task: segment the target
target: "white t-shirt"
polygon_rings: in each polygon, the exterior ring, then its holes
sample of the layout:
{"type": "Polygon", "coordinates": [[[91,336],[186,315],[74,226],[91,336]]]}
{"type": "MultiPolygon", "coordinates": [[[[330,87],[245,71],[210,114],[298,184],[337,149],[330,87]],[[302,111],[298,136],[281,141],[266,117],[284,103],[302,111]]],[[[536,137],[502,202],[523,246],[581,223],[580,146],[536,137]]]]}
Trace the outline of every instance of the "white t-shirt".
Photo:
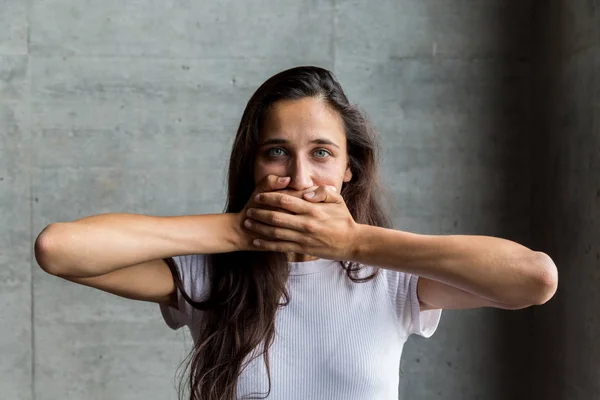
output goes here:
{"type": "MultiPolygon", "coordinates": [[[[320,259],[307,262],[289,263],[290,273],[288,284],[290,303],[276,314],[276,331],[274,343],[270,349],[270,359],[272,386],[268,400],[310,400],[314,399],[341,400],[398,400],[399,371],[400,360],[404,344],[411,333],[430,338],[438,326],[442,310],[420,311],[417,295],[418,276],[382,269],[375,279],[362,283],[355,283],[350,280],[339,262],[320,259]]],[[[186,291],[194,301],[206,299],[208,286],[205,281],[206,259],[203,255],[173,257],[186,291]]],[[[203,312],[193,309],[178,292],[179,310],[161,304],[162,315],[171,329],[188,326],[194,340],[197,336],[197,328],[203,312]]],[[[242,373],[238,382],[238,398],[255,393],[267,393],[268,385],[265,365],[262,356],[252,361],[242,373]]],[[[364,276],[371,274],[375,269],[365,267],[364,276]]]]}

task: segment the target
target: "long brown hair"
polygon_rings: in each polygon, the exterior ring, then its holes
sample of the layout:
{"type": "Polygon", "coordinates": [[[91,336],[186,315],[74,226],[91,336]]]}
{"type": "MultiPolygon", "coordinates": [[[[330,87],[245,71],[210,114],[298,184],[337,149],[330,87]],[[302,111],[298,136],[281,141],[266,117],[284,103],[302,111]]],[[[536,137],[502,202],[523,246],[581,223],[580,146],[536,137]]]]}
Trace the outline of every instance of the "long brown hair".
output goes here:
{"type": "MultiPolygon", "coordinates": [[[[262,355],[267,369],[269,391],[256,398],[266,398],[271,390],[269,359],[269,348],[273,342],[275,331],[275,316],[278,308],[288,304],[289,296],[286,287],[288,277],[287,258],[283,253],[240,251],[206,256],[210,283],[210,295],[206,301],[195,302],[186,295],[177,273],[172,270],[178,288],[193,307],[203,311],[200,329],[186,367],[190,372],[187,380],[181,382],[180,397],[184,385],[189,391],[191,400],[235,400],[237,381],[242,371],[253,359],[262,355]]],[[[277,101],[316,97],[321,98],[342,117],[346,134],[349,163],[353,178],[342,187],[341,193],[354,220],[358,223],[389,228],[390,222],[381,205],[381,194],[377,174],[377,159],[378,147],[375,134],[362,112],[349,102],[342,88],[331,72],[322,68],[309,66],[292,68],[274,75],[261,85],[250,99],[245,109],[232,147],[228,176],[228,196],[225,213],[238,213],[244,208],[254,190],[254,166],[262,123],[270,107],[277,101]]],[[[340,265],[353,282],[363,282],[372,279],[378,272],[360,279],[361,265],[340,259],[340,265]]]]}

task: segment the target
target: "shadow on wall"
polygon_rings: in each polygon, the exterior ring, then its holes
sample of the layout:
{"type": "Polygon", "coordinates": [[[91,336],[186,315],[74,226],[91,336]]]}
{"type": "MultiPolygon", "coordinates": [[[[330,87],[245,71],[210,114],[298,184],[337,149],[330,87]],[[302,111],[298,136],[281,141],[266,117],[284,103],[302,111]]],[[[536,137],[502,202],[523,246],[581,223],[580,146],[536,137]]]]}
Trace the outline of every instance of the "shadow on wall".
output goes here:
{"type": "MultiPolygon", "coordinates": [[[[500,209],[496,210],[498,218],[498,236],[515,241],[535,250],[545,250],[537,245],[531,223],[532,214],[531,201],[536,172],[529,156],[535,142],[533,124],[536,116],[532,109],[532,91],[531,82],[535,74],[531,21],[534,4],[528,1],[529,5],[522,13],[523,18],[518,21],[521,35],[516,36],[510,32],[516,30],[515,11],[508,7],[501,8],[505,12],[497,16],[503,21],[496,34],[500,41],[499,46],[506,50],[505,55],[500,61],[492,81],[498,83],[489,94],[494,105],[489,130],[495,134],[487,143],[495,150],[498,160],[497,176],[490,176],[494,180],[499,179],[501,184],[497,191],[501,198],[500,209]]],[[[494,388],[490,388],[490,393],[497,399],[526,400],[537,399],[533,394],[533,354],[531,350],[535,325],[533,318],[534,307],[523,310],[513,311],[495,310],[498,333],[494,353],[498,357],[489,361],[490,367],[495,373],[494,388]]]]}
{"type": "Polygon", "coordinates": [[[530,351],[533,355],[532,372],[533,383],[531,399],[570,400],[577,398],[598,398],[575,396],[567,386],[568,378],[567,363],[568,317],[566,311],[567,287],[572,286],[573,281],[569,276],[569,270],[573,267],[578,245],[577,230],[570,229],[578,211],[571,208],[575,205],[569,199],[564,186],[569,180],[569,148],[577,132],[585,128],[583,120],[593,115],[591,109],[577,107],[579,101],[573,99],[574,93],[580,93],[581,86],[591,85],[586,79],[570,69],[571,55],[569,48],[570,32],[566,25],[571,9],[585,6],[582,1],[569,7],[566,0],[536,2],[534,9],[534,62],[532,116],[533,114],[531,157],[533,170],[532,191],[532,236],[534,248],[543,250],[553,258],[559,269],[559,288],[554,298],[544,306],[533,310],[533,333],[530,351]]]}
{"type": "MultiPolygon", "coordinates": [[[[500,6],[494,1],[494,22],[484,34],[494,41],[493,53],[477,58],[466,60],[476,73],[465,82],[467,92],[472,90],[478,95],[467,99],[465,106],[471,108],[473,117],[461,140],[469,142],[470,160],[476,160],[469,168],[479,168],[475,173],[485,174],[486,185],[472,189],[480,199],[480,215],[485,219],[476,223],[478,234],[497,236],[515,241],[533,249],[552,254],[548,244],[536,238],[538,230],[534,223],[538,175],[547,173],[532,160],[532,150],[543,155],[545,151],[536,145],[540,110],[534,109],[533,87],[532,82],[537,72],[535,68],[536,42],[532,36],[534,1],[517,2],[505,2],[500,6]],[[480,112],[486,115],[473,115],[480,112]]],[[[416,350],[407,347],[406,354],[414,356],[417,361],[407,366],[404,378],[417,382],[405,391],[407,395],[420,389],[440,399],[530,400],[539,399],[535,385],[535,342],[537,329],[534,308],[516,311],[490,310],[463,310],[455,312],[457,322],[469,321],[479,325],[462,327],[455,325],[448,329],[448,344],[458,347],[454,352],[447,346],[436,353],[435,370],[414,366],[420,359],[416,350]],[[447,390],[433,391],[441,386],[439,381],[451,387],[447,390]],[[417,380],[415,370],[427,376],[417,380]],[[444,358],[448,353],[456,354],[456,359],[444,358]],[[491,336],[482,339],[476,336],[483,334],[491,336]]],[[[429,342],[419,342],[417,346],[426,352],[441,336],[437,335],[429,342]]],[[[554,301],[538,309],[550,314],[556,306],[554,301]]],[[[442,319],[441,326],[455,318],[452,312],[447,312],[442,319]]]]}

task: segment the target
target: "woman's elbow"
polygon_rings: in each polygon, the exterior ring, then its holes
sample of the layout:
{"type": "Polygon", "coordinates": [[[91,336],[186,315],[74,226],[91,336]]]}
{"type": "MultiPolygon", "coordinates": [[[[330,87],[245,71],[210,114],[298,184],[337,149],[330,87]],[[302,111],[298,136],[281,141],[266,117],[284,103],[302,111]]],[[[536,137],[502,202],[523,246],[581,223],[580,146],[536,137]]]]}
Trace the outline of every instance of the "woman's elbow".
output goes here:
{"type": "Polygon", "coordinates": [[[513,297],[504,299],[500,302],[508,307],[506,309],[522,309],[547,303],[553,297],[557,290],[558,284],[558,274],[556,266],[550,257],[544,253],[535,251],[528,254],[522,262],[519,290],[511,291],[513,297]]]}
{"type": "Polygon", "coordinates": [[[50,274],[53,275],[59,276],[61,272],[58,264],[55,260],[54,249],[56,241],[57,231],[57,224],[52,224],[45,227],[35,240],[34,247],[34,254],[37,262],[41,269],[50,274]]]}
{"type": "Polygon", "coordinates": [[[534,274],[535,288],[532,292],[533,296],[532,301],[532,305],[542,305],[549,301],[556,293],[558,286],[558,271],[556,266],[552,259],[546,254],[542,252],[535,252],[533,261],[530,267],[534,268],[535,272],[534,274]]]}

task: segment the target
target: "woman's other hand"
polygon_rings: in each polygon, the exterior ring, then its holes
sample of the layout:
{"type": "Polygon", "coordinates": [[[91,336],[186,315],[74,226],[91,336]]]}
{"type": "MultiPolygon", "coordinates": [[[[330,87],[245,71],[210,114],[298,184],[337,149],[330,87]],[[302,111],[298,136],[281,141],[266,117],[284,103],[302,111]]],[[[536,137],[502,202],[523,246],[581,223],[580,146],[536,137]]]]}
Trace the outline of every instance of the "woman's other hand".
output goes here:
{"type": "Polygon", "coordinates": [[[290,182],[290,178],[273,175],[268,175],[258,184],[243,210],[237,214],[235,219],[236,223],[235,229],[238,233],[240,244],[240,250],[257,250],[256,246],[252,244],[255,239],[265,239],[265,237],[261,236],[250,230],[244,229],[243,224],[246,218],[247,210],[251,208],[256,208],[261,207],[266,210],[277,211],[288,214],[287,210],[267,206],[256,203],[256,196],[263,193],[276,192],[299,198],[302,198],[303,194],[317,189],[317,187],[307,189],[300,192],[286,189],[290,182]]]}
{"type": "Polygon", "coordinates": [[[303,191],[300,196],[275,191],[258,193],[253,200],[257,206],[251,206],[246,209],[246,219],[244,223],[245,228],[263,237],[253,240],[252,245],[258,250],[299,253],[324,258],[332,259],[351,260],[353,249],[358,237],[358,225],[352,217],[341,195],[332,186],[320,186],[315,190],[303,191]]]}

